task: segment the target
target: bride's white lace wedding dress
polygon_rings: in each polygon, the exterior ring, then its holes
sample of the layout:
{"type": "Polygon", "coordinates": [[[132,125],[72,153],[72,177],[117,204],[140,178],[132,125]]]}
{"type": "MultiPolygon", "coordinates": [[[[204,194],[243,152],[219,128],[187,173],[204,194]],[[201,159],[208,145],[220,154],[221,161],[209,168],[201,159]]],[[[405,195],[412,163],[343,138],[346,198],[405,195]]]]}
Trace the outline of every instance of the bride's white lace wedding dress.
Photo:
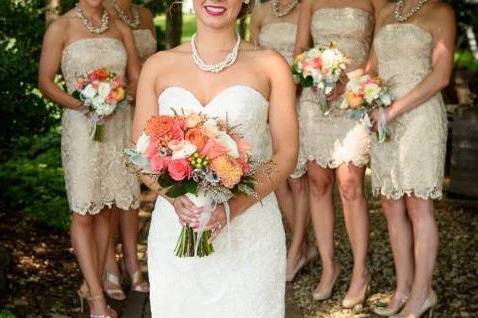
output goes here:
{"type": "MultiPolygon", "coordinates": [[[[285,237],[281,217],[275,197],[272,193],[231,222],[230,231],[232,246],[228,248],[226,231],[224,230],[214,242],[215,253],[205,258],[176,258],[174,251],[181,227],[173,207],[163,198],[158,198],[153,214],[148,241],[148,265],[151,288],[150,299],[153,317],[166,318],[186,318],[195,317],[218,318],[279,318],[284,317],[285,267],[285,237]]],[[[202,105],[190,91],[179,87],[167,87],[159,97],[159,114],[173,115],[173,108],[177,112],[202,112],[210,116],[226,119],[234,126],[239,125],[237,129],[252,145],[252,157],[257,160],[266,160],[272,158],[271,139],[268,124],[268,101],[256,90],[251,87],[242,85],[234,85],[222,91],[206,105],[202,105]]]]}

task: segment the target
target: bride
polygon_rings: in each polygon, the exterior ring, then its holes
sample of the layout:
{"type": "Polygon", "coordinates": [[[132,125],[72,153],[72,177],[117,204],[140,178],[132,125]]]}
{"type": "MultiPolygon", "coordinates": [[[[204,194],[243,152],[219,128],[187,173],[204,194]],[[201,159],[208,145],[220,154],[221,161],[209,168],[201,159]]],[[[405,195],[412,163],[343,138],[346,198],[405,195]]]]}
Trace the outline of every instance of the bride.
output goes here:
{"type": "Polygon", "coordinates": [[[256,190],[261,199],[260,204],[255,198],[242,196],[232,198],[229,202],[232,221],[227,232],[224,206],[219,205],[209,223],[208,228],[213,230],[215,252],[210,256],[202,258],[178,258],[173,254],[182,223],[196,224],[201,210],[184,196],[173,200],[163,195],[158,198],[153,215],[149,236],[149,271],[151,288],[150,297],[153,317],[259,317],[275,318],[284,317],[285,263],[285,240],[281,217],[273,191],[275,186],[285,181],[295,168],[298,150],[298,132],[295,105],[295,89],[287,63],[279,54],[269,50],[261,50],[241,41],[235,30],[236,20],[252,10],[251,0],[193,0],[197,21],[197,32],[191,42],[153,56],[144,65],[138,85],[137,106],[134,120],[133,137],[137,141],[150,117],[160,114],[171,115],[175,112],[201,112],[207,115],[228,120],[251,144],[253,160],[273,160],[272,174],[268,168],[258,174],[256,190]]]}

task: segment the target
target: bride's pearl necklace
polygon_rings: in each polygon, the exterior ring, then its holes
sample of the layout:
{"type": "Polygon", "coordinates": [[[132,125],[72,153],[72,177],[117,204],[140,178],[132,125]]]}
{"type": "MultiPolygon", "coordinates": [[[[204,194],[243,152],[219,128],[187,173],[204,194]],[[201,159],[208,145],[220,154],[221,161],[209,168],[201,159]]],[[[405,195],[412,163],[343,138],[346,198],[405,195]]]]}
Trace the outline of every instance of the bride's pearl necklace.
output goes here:
{"type": "Polygon", "coordinates": [[[76,11],[77,15],[80,19],[87,30],[91,33],[99,35],[107,31],[109,27],[109,16],[106,10],[104,10],[101,20],[101,24],[99,27],[95,27],[88,18],[83,11],[78,3],[76,5],[76,11]]]}
{"type": "Polygon", "coordinates": [[[394,12],[395,18],[398,22],[405,22],[410,18],[418,13],[421,9],[429,0],[420,0],[417,5],[413,8],[407,13],[403,15],[404,0],[398,0],[396,3],[394,12]]]}
{"type": "Polygon", "coordinates": [[[272,6],[273,12],[276,17],[283,17],[287,15],[298,5],[299,1],[300,0],[293,0],[287,4],[284,11],[281,12],[279,7],[280,5],[279,0],[273,0],[272,2],[272,6]]]}
{"type": "Polygon", "coordinates": [[[226,68],[231,66],[236,62],[239,50],[241,39],[237,33],[237,40],[232,50],[226,57],[223,61],[215,64],[209,64],[204,61],[200,56],[196,47],[196,34],[193,34],[191,41],[191,45],[193,62],[203,71],[207,72],[218,73],[222,71],[226,68]]]}

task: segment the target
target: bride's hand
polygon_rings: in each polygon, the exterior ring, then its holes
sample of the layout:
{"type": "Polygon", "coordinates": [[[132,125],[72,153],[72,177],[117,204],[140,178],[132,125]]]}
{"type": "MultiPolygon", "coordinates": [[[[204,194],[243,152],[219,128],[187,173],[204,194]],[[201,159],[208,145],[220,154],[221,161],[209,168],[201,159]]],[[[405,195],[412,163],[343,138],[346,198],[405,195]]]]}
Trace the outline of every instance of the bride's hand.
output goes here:
{"type": "Polygon", "coordinates": [[[205,229],[206,230],[211,230],[212,234],[210,240],[211,241],[215,240],[222,230],[227,224],[227,219],[223,204],[219,204],[210,219],[205,229]]]}
{"type": "Polygon", "coordinates": [[[181,197],[174,198],[171,203],[175,209],[175,211],[179,218],[180,223],[184,226],[188,225],[192,227],[196,227],[199,225],[199,221],[200,213],[202,212],[202,208],[196,207],[188,197],[184,196],[179,196],[181,197]]]}

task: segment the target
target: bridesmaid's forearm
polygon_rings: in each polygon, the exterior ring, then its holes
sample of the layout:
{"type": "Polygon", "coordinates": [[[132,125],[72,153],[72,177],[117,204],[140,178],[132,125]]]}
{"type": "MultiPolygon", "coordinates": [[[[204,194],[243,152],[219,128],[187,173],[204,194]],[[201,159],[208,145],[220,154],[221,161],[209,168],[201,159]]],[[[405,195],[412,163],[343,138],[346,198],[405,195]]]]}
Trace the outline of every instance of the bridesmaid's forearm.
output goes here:
{"type": "Polygon", "coordinates": [[[76,110],[82,109],[82,103],[68,94],[64,91],[59,88],[57,84],[51,81],[47,82],[39,81],[39,88],[42,94],[49,99],[55,103],[65,108],[76,110]]]}

